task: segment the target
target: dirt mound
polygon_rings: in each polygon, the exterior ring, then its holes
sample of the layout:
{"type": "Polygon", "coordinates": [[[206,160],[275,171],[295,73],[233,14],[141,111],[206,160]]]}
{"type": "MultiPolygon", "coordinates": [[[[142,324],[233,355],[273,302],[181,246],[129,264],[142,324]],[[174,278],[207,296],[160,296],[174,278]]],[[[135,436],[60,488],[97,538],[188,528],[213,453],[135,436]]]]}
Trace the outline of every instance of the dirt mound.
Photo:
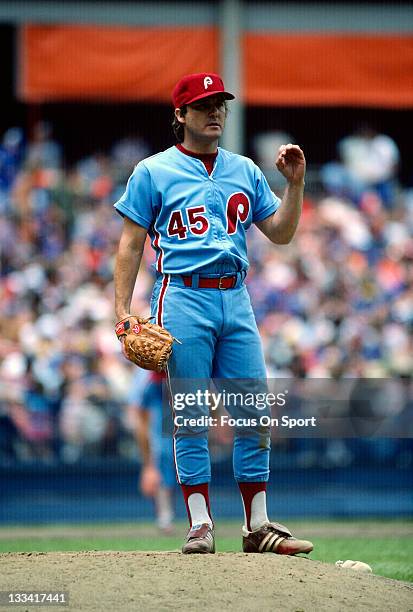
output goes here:
{"type": "Polygon", "coordinates": [[[69,605],[62,609],[93,611],[111,610],[122,612],[141,610],[149,611],[184,610],[241,611],[260,610],[265,611],[318,612],[335,610],[356,612],[363,610],[406,612],[413,610],[413,585],[373,575],[361,574],[309,559],[271,555],[248,555],[241,553],[219,553],[215,555],[198,555],[184,556],[177,552],[158,553],[132,552],[81,552],[77,553],[13,553],[0,555],[1,571],[0,590],[69,591],[69,605]]]}

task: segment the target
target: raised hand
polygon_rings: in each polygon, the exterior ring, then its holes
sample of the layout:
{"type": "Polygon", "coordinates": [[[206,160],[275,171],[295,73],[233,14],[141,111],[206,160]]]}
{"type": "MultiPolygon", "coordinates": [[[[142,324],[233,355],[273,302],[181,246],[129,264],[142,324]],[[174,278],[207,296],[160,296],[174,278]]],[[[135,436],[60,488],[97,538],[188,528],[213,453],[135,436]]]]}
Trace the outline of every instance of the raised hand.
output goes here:
{"type": "Polygon", "coordinates": [[[290,183],[295,184],[301,184],[304,180],[306,165],[306,160],[303,152],[299,146],[288,143],[290,144],[280,146],[275,164],[277,168],[290,183]]]}

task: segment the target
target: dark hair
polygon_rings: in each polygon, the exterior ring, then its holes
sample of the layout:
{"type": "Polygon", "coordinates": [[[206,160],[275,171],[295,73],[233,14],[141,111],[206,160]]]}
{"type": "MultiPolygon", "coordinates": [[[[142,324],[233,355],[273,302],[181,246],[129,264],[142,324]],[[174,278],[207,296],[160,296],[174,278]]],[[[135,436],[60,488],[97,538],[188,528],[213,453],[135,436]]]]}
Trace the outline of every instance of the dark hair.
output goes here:
{"type": "MultiPolygon", "coordinates": [[[[180,123],[175,115],[174,115],[172,123],[172,127],[174,134],[176,138],[179,143],[183,142],[184,138],[184,125],[180,123]]],[[[181,115],[184,116],[187,112],[187,105],[183,105],[180,109],[181,115]]]]}
{"type": "MultiPolygon", "coordinates": [[[[172,128],[176,138],[179,143],[182,143],[184,140],[184,125],[178,121],[178,120],[174,114],[172,124],[172,128]]],[[[187,105],[182,105],[184,106],[180,107],[181,116],[185,116],[188,109],[187,105]]],[[[227,115],[229,111],[228,102],[224,100],[225,111],[225,115],[227,115]]]]}

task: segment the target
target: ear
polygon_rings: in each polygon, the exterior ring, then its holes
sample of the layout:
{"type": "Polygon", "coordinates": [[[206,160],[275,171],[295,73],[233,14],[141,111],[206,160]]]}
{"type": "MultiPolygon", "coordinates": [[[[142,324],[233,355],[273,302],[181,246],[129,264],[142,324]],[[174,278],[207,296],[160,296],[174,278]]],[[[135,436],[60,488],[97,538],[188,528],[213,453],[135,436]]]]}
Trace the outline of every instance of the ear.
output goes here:
{"type": "Polygon", "coordinates": [[[179,123],[184,124],[185,124],[185,119],[183,115],[181,115],[181,110],[180,108],[176,108],[174,112],[175,114],[175,116],[179,123]]]}

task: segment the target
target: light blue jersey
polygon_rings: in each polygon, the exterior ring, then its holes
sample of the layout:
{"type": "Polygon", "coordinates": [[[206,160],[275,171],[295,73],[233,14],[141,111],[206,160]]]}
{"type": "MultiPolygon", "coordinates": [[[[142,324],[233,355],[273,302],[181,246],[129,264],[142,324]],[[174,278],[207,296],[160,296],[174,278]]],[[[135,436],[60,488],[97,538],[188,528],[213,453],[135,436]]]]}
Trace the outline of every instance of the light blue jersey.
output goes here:
{"type": "Polygon", "coordinates": [[[213,171],[210,176],[201,160],[187,155],[174,146],[137,164],[129,180],[124,194],[115,205],[116,210],[147,229],[157,256],[155,267],[159,273],[180,274],[209,270],[216,264],[222,264],[230,270],[246,270],[248,266],[246,231],[253,222],[261,221],[275,212],[281,203],[271,190],[263,173],[250,159],[219,148],[213,171]]]}

